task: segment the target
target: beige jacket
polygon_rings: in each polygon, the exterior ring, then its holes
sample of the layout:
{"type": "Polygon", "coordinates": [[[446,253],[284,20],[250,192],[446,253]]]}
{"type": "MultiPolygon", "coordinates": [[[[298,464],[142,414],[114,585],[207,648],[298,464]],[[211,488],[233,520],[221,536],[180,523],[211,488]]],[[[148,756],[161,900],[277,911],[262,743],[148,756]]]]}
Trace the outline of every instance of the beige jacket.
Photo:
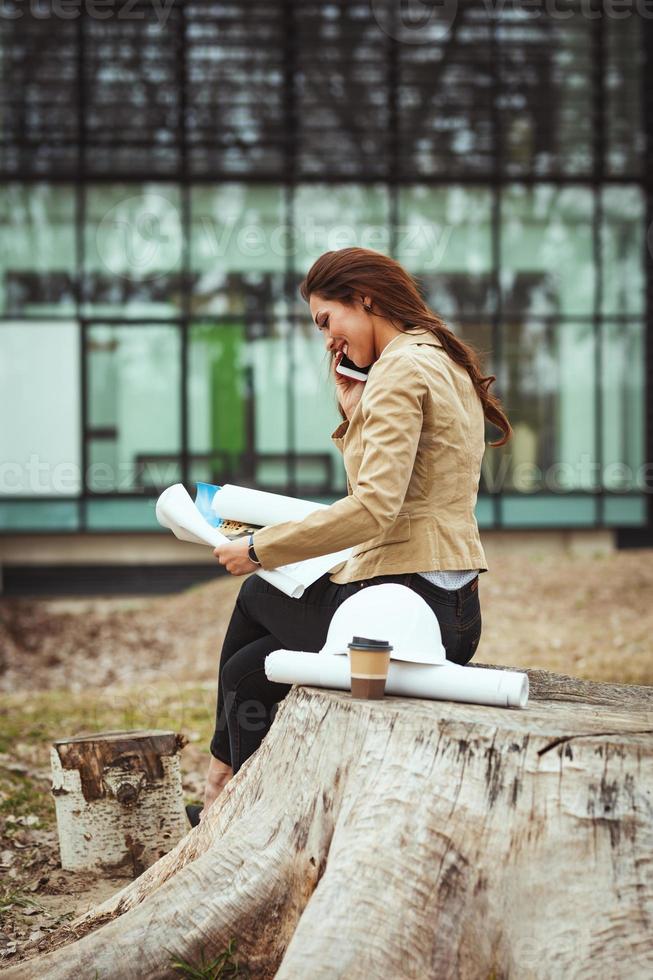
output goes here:
{"type": "Polygon", "coordinates": [[[300,521],[290,521],[261,529],[253,535],[254,548],[264,570],[353,546],[353,555],[330,574],[331,582],[342,584],[381,575],[444,569],[458,570],[471,569],[488,570],[474,512],[485,445],[483,407],[467,371],[451,359],[436,336],[427,330],[404,332],[389,342],[371,368],[360,400],[350,420],[342,423],[331,437],[343,454],[349,495],[300,521]]]}

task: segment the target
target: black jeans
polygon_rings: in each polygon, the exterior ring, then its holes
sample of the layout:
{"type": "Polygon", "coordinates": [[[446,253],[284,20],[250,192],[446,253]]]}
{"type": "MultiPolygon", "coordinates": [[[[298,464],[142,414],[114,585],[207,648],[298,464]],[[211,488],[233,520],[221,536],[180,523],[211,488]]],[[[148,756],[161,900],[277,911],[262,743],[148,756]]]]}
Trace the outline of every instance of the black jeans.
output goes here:
{"type": "Polygon", "coordinates": [[[301,599],[290,598],[255,574],[245,580],[240,590],[224,640],[219,667],[216,724],[210,747],[213,756],[232,766],[234,774],[256,750],[271,727],[277,705],[289,692],[293,686],[269,681],[264,670],[265,656],[277,649],[319,651],[325,643],[331,618],[340,604],[360,588],[385,582],[397,582],[408,586],[422,596],[437,616],[448,661],[463,665],[470,661],[478,646],[482,626],[477,577],[458,590],[449,591],[432,584],[416,573],[386,575],[342,585],[331,583],[328,572],[306,589],[301,599]]]}

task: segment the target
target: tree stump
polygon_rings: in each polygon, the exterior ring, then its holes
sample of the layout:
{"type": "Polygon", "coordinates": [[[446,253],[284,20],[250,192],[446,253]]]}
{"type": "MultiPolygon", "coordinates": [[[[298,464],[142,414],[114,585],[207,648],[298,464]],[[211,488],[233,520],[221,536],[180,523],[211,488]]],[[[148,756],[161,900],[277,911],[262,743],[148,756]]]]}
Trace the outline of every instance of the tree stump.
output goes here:
{"type": "Polygon", "coordinates": [[[74,871],[91,870],[119,876],[136,877],[171,849],[186,833],[188,828],[183,801],[179,752],[187,740],[171,731],[140,731],[99,733],[57,740],[51,747],[52,793],[55,799],[62,868],[74,871]]]}
{"type": "Polygon", "coordinates": [[[540,670],[529,670],[531,698],[525,710],[392,697],[379,702],[355,700],[347,693],[295,685],[280,705],[273,725],[261,746],[224,789],[205,818],[174,849],[109,900],[78,919],[58,941],[67,945],[7,970],[7,978],[119,977],[123,980],[179,977],[171,962],[179,958],[195,964],[220,954],[234,938],[239,961],[248,965],[252,978],[471,978],[641,978],[653,975],[653,688],[592,683],[540,670]]]}

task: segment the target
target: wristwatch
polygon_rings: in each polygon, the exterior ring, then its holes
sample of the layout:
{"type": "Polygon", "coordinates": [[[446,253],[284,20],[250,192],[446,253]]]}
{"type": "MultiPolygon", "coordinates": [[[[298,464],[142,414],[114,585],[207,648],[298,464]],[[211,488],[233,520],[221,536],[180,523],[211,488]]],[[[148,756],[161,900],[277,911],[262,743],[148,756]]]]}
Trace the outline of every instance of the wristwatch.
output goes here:
{"type": "Polygon", "coordinates": [[[261,563],[258,559],[254,548],[253,541],[253,533],[250,533],[249,537],[248,556],[252,562],[260,565],[261,563]]]}

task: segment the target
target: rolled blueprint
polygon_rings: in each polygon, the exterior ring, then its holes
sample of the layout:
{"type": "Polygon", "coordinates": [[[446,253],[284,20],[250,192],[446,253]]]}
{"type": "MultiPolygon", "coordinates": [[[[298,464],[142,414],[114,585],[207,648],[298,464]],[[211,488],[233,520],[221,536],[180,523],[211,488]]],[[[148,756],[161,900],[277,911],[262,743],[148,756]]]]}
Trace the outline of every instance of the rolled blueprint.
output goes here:
{"type": "Polygon", "coordinates": [[[277,524],[291,520],[300,521],[314,511],[327,508],[327,505],[254,489],[225,484],[214,494],[211,509],[221,517],[250,524],[265,526],[277,524]]]}
{"type": "MultiPolygon", "coordinates": [[[[290,520],[300,521],[317,510],[326,509],[327,505],[255,489],[225,484],[214,493],[211,503],[211,511],[222,518],[262,527],[275,525],[290,520]]],[[[301,597],[305,589],[319,578],[350,557],[354,550],[350,547],[279,567],[276,572],[285,576],[287,582],[294,581],[296,588],[291,592],[288,587],[276,586],[294,598],[301,597]]]]}
{"type": "MultiPolygon", "coordinates": [[[[228,542],[228,538],[207,522],[182,484],[176,484],[164,490],[157,500],[155,513],[158,523],[171,530],[179,540],[215,546],[228,542]]],[[[307,587],[340,562],[347,559],[351,553],[352,548],[270,570],[259,569],[256,574],[291,598],[300,598],[307,587]]],[[[253,495],[274,496],[255,491],[250,491],[253,495]]],[[[236,516],[222,515],[234,520],[246,520],[236,516]]],[[[245,488],[232,488],[240,493],[245,492],[245,488]]],[[[262,524],[258,518],[250,522],[262,524]]]]}
{"type": "Polygon", "coordinates": [[[172,530],[178,539],[194,543],[211,545],[214,547],[229,540],[209,524],[201,514],[182,484],[176,484],[165,489],[160,495],[156,504],[155,512],[158,523],[162,526],[172,530]]]}
{"type": "MultiPolygon", "coordinates": [[[[435,665],[413,663],[391,659],[386,684],[386,693],[391,695],[454,701],[504,707],[526,708],[529,691],[528,675],[523,672],[464,666],[448,663],[435,665]]],[[[348,657],[279,649],[265,656],[264,666],[268,680],[286,684],[297,684],[345,690],[351,690],[350,662],[348,657]]]]}
{"type": "MultiPolygon", "coordinates": [[[[230,540],[214,528],[210,526],[201,514],[182,484],[176,484],[163,491],[157,501],[155,513],[159,524],[173,531],[176,537],[181,540],[215,547],[230,540]]],[[[256,572],[267,582],[293,598],[300,598],[307,586],[279,570],[261,570],[256,572]]]]}

